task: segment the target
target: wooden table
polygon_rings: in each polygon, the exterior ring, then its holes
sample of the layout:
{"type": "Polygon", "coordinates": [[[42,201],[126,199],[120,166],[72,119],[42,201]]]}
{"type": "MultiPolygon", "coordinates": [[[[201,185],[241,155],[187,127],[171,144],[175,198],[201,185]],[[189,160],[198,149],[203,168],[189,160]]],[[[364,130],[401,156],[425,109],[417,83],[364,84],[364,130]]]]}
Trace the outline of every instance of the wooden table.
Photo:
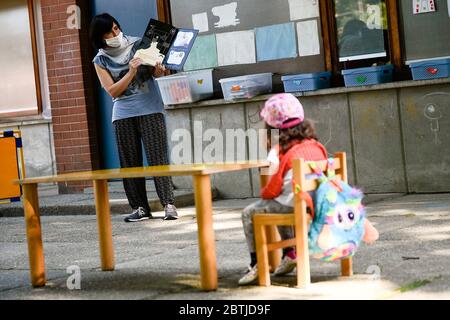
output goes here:
{"type": "Polygon", "coordinates": [[[38,189],[38,183],[49,183],[83,181],[93,181],[94,187],[96,211],[98,227],[102,271],[113,271],[115,267],[114,253],[113,249],[108,188],[108,179],[115,179],[165,176],[193,176],[198,233],[201,280],[201,288],[206,291],[212,291],[218,289],[218,280],[216,260],[215,236],[213,226],[211,182],[210,176],[213,174],[267,167],[269,162],[263,161],[249,161],[234,163],[211,164],[177,165],[133,168],[109,170],[91,171],[63,174],[54,176],[23,179],[15,183],[23,185],[24,197],[24,209],[30,266],[31,280],[33,287],[43,287],[46,282],[44,257],[39,208],[38,189]]]}

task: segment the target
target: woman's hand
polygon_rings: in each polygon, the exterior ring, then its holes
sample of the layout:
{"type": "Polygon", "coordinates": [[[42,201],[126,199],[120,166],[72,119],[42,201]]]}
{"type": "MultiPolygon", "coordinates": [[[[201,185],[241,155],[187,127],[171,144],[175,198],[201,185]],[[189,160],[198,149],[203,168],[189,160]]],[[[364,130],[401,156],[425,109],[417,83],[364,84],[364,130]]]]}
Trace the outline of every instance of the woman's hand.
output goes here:
{"type": "Polygon", "coordinates": [[[142,65],[142,60],[139,58],[134,58],[130,61],[129,66],[129,73],[134,77],[136,74],[139,66],[142,65]]]}
{"type": "Polygon", "coordinates": [[[153,76],[157,78],[165,75],[166,69],[162,64],[158,62],[155,66],[154,69],[153,76]]]}

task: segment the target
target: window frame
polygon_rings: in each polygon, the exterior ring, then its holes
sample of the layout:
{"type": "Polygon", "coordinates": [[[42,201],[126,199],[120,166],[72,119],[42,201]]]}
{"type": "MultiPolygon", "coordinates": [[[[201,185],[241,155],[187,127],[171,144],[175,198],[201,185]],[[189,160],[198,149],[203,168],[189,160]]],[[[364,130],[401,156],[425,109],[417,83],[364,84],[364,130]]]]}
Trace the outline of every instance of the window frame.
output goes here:
{"type": "Polygon", "coordinates": [[[40,80],[39,61],[37,41],[37,36],[35,14],[34,5],[33,0],[27,0],[30,30],[30,34],[32,50],[33,62],[34,73],[36,92],[36,106],[35,110],[31,111],[25,111],[7,112],[0,114],[0,119],[6,119],[11,118],[31,116],[35,116],[41,114],[43,109],[42,100],[41,84],[40,80]]]}
{"type": "MultiPolygon", "coordinates": [[[[319,0],[321,16],[323,17],[322,22],[322,29],[324,42],[326,62],[325,63],[327,70],[331,72],[335,76],[339,75],[339,50],[337,42],[337,32],[335,14],[335,8],[334,1],[326,0],[319,0]]],[[[390,62],[394,65],[396,74],[403,74],[405,66],[403,62],[399,24],[399,13],[397,0],[385,0],[387,13],[389,53],[390,62]]],[[[405,76],[401,76],[402,80],[405,76]]]]}

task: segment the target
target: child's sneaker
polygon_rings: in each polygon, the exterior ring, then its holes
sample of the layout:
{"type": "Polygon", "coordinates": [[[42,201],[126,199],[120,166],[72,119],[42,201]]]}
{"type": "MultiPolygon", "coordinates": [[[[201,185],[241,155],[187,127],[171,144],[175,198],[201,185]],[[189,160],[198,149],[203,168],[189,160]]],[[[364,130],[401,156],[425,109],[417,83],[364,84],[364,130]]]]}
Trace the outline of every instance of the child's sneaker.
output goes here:
{"type": "Polygon", "coordinates": [[[296,267],[297,263],[296,264],[296,259],[293,259],[287,255],[282,259],[282,260],[280,264],[276,269],[273,274],[276,276],[286,275],[287,274],[293,271],[296,267]]]}
{"type": "Polygon", "coordinates": [[[249,267],[249,271],[239,280],[238,284],[241,286],[253,284],[258,278],[258,272],[257,265],[253,266],[255,267],[249,267]]]}

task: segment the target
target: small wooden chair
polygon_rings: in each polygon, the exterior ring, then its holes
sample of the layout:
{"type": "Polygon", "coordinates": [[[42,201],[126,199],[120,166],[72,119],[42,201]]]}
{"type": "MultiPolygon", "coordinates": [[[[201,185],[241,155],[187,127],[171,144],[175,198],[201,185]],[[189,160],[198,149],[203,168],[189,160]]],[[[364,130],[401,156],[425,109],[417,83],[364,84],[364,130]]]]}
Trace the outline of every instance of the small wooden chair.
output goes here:
{"type": "MultiPolygon", "coordinates": [[[[297,247],[297,287],[304,288],[311,284],[310,273],[308,239],[308,229],[311,218],[307,211],[307,202],[296,195],[295,200],[294,213],[290,214],[255,214],[253,219],[254,223],[255,239],[257,255],[259,283],[260,286],[271,286],[269,270],[269,258],[274,261],[273,257],[269,257],[269,252],[276,252],[283,248],[290,247],[297,247]],[[268,231],[278,226],[294,226],[295,238],[283,241],[273,241],[274,237],[268,231]]],[[[307,175],[314,174],[305,159],[295,159],[293,162],[293,174],[294,180],[299,185],[302,192],[306,192],[316,190],[319,184],[317,179],[307,179],[307,175]]],[[[336,178],[348,183],[346,159],[346,154],[342,152],[334,154],[336,178]]],[[[352,262],[352,258],[341,259],[341,268],[342,276],[353,276],[352,262]]],[[[326,175],[327,161],[316,162],[326,175]]]]}

